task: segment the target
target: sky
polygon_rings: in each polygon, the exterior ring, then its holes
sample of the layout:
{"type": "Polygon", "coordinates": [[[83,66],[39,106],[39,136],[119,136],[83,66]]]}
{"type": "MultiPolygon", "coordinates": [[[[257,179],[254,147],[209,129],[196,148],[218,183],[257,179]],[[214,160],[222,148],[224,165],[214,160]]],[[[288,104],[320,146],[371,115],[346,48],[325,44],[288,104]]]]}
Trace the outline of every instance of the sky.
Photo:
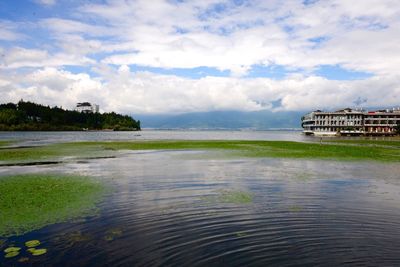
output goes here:
{"type": "Polygon", "coordinates": [[[131,114],[162,114],[227,110],[252,111],[264,110],[279,111],[309,111],[319,109],[330,110],[347,107],[377,107],[400,106],[400,5],[398,0],[367,0],[359,1],[337,0],[269,0],[259,1],[234,0],[226,1],[204,0],[85,0],[1,0],[0,5],[0,102],[16,102],[22,99],[47,105],[73,109],[76,103],[86,101],[99,104],[101,111],[113,111],[131,114]]]}

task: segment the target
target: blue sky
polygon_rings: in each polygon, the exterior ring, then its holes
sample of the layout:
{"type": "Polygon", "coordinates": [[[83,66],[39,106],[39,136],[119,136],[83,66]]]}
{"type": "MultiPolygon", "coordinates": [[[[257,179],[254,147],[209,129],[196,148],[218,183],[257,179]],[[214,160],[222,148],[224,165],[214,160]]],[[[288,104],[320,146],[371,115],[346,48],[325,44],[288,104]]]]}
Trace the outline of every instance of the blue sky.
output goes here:
{"type": "Polygon", "coordinates": [[[400,61],[398,46],[400,39],[400,9],[394,0],[375,1],[366,0],[361,3],[350,3],[344,0],[315,1],[275,0],[266,1],[234,0],[225,1],[117,0],[87,1],[68,0],[2,0],[0,4],[0,90],[3,101],[15,101],[21,98],[72,108],[75,102],[87,101],[99,103],[104,111],[111,110],[135,113],[175,113],[217,110],[307,110],[317,108],[331,109],[350,105],[362,95],[366,106],[397,105],[400,99],[399,79],[397,68],[400,61]],[[388,96],[382,97],[381,92],[386,92],[388,96]]]}

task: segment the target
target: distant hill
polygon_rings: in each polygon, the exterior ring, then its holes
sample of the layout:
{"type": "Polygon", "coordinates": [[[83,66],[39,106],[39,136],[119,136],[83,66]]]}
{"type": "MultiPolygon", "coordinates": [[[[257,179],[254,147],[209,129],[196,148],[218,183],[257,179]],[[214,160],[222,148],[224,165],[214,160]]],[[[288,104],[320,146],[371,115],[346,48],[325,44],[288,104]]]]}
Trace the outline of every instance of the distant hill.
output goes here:
{"type": "MultiPolygon", "coordinates": [[[[301,116],[313,110],[305,111],[284,111],[274,112],[267,110],[252,112],[230,111],[222,111],[202,112],[178,114],[156,114],[152,115],[144,114],[135,114],[134,117],[139,118],[142,122],[142,127],[145,128],[170,129],[186,129],[190,128],[199,129],[253,129],[257,130],[280,129],[301,129],[301,116]]],[[[363,107],[367,110],[392,109],[394,107],[363,107]]],[[[331,111],[338,110],[336,109],[331,109],[331,111]]]]}
{"type": "Polygon", "coordinates": [[[0,104],[0,130],[5,131],[57,131],[92,130],[102,130],[106,129],[119,130],[140,130],[140,121],[135,121],[131,116],[117,114],[113,112],[109,113],[89,113],[67,110],[57,107],[51,107],[29,102],[20,101],[16,104],[12,103],[0,104]]]}
{"type": "Polygon", "coordinates": [[[265,110],[263,111],[252,112],[230,111],[214,111],[210,112],[188,113],[176,115],[149,115],[137,114],[133,116],[142,120],[142,128],[173,129],[186,128],[209,129],[241,129],[248,128],[260,130],[272,129],[295,128],[301,128],[301,116],[305,114],[305,112],[291,112],[287,111],[283,112],[273,112],[265,110]]]}

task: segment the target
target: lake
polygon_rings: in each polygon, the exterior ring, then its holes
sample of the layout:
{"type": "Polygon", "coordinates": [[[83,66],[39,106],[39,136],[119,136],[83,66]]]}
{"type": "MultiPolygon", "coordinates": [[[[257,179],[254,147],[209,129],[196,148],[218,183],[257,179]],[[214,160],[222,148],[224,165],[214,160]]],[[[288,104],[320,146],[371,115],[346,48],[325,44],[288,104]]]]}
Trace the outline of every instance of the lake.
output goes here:
{"type": "Polygon", "coordinates": [[[79,141],[115,141],[119,140],[123,141],[130,140],[274,140],[297,141],[302,141],[313,140],[308,136],[302,135],[300,131],[254,131],[206,130],[145,130],[138,132],[133,132],[129,131],[123,132],[105,131],[67,132],[0,132],[0,140],[17,140],[24,145],[38,145],[52,143],[79,141]]]}
{"type": "MultiPolygon", "coordinates": [[[[18,258],[6,259],[0,255],[0,266],[272,266],[334,266],[341,265],[364,266],[400,266],[400,167],[398,163],[360,162],[348,162],[328,160],[287,159],[271,158],[225,158],[216,152],[175,150],[171,151],[125,151],[114,158],[92,159],[49,165],[0,167],[0,176],[27,173],[62,173],[92,176],[114,188],[98,206],[98,213],[81,220],[51,225],[18,237],[0,238],[7,244],[22,245],[26,240],[39,239],[49,252],[39,257],[30,257],[27,262],[17,262],[18,258]],[[232,194],[242,193],[251,197],[247,201],[236,201],[232,194]]],[[[198,139],[261,140],[316,141],[295,131],[143,131],[139,132],[95,132],[37,133],[32,132],[0,133],[0,140],[20,140],[22,145],[40,145],[50,143],[89,140],[198,139]]]]}

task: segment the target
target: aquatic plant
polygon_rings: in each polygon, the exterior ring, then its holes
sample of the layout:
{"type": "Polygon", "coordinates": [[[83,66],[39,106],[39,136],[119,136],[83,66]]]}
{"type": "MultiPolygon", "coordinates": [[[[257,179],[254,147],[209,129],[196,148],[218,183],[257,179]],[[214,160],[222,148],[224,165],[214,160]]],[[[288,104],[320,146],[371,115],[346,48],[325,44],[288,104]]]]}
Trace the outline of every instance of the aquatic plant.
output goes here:
{"type": "Polygon", "coordinates": [[[73,232],[67,233],[63,233],[56,236],[55,237],[53,240],[55,242],[59,244],[59,246],[63,247],[64,248],[69,248],[75,245],[76,243],[88,241],[92,239],[92,237],[86,234],[82,234],[82,232],[80,231],[75,231],[73,232]]]}
{"type": "Polygon", "coordinates": [[[11,258],[16,256],[19,255],[21,248],[19,247],[9,247],[4,250],[5,255],[3,256],[6,258],[11,258]]]}
{"type": "MultiPolygon", "coordinates": [[[[75,142],[59,144],[55,144],[39,147],[17,148],[10,148],[2,149],[2,153],[0,153],[0,166],[2,160],[7,163],[14,162],[25,163],[35,161],[46,161],[53,160],[62,161],[75,160],[83,158],[99,158],[116,155],[119,150],[198,150],[220,152],[224,153],[216,153],[214,156],[220,158],[223,154],[227,157],[263,157],[286,158],[297,158],[347,160],[369,160],[389,162],[396,162],[400,161],[400,152],[398,145],[384,146],[379,145],[371,146],[368,142],[360,143],[356,145],[349,144],[345,142],[338,144],[330,143],[326,142],[322,144],[285,141],[232,141],[210,140],[181,140],[165,141],[136,141],[128,142],[124,141],[110,142],[75,142]]],[[[399,144],[394,141],[390,143],[399,144]]]]}
{"type": "Polygon", "coordinates": [[[219,198],[220,202],[226,203],[241,204],[248,204],[253,202],[253,195],[249,192],[244,191],[226,190],[222,190],[220,194],[218,198],[219,198]]]}
{"type": "Polygon", "coordinates": [[[11,258],[19,255],[21,253],[18,251],[11,251],[13,252],[6,253],[4,257],[7,258],[11,258]]]}
{"type": "Polygon", "coordinates": [[[9,145],[13,142],[12,141],[4,140],[0,140],[0,147],[9,145]]]}
{"type": "MultiPolygon", "coordinates": [[[[39,256],[44,254],[47,253],[47,249],[45,248],[41,248],[31,247],[27,249],[28,250],[26,251],[31,253],[31,255],[35,256],[39,256]]],[[[40,245],[40,242],[39,243],[40,245]]]]}
{"type": "Polygon", "coordinates": [[[236,235],[236,237],[240,237],[238,238],[244,237],[248,235],[246,232],[237,232],[236,235]]]}
{"type": "Polygon", "coordinates": [[[299,172],[301,173],[296,173],[294,176],[295,179],[303,182],[306,182],[312,179],[313,176],[314,175],[306,172],[299,172]]]}
{"type": "Polygon", "coordinates": [[[6,253],[15,252],[22,250],[21,249],[20,247],[9,247],[3,251],[6,253]]]}
{"type": "Polygon", "coordinates": [[[29,258],[27,257],[23,257],[17,260],[19,261],[17,262],[24,263],[29,261],[29,258]]]}
{"type": "Polygon", "coordinates": [[[47,249],[43,248],[39,249],[33,248],[28,249],[28,251],[34,256],[39,256],[44,254],[47,253],[47,249]]]}
{"type": "Polygon", "coordinates": [[[95,211],[95,206],[105,191],[104,185],[88,177],[74,176],[51,174],[32,174],[30,175],[21,175],[0,177],[0,236],[7,237],[15,235],[20,235],[45,226],[56,223],[63,222],[76,218],[92,215],[95,211]]]}
{"type": "Polygon", "coordinates": [[[67,161],[71,159],[94,158],[109,156],[112,156],[112,151],[105,151],[102,146],[96,145],[91,146],[84,149],[79,145],[63,144],[53,144],[51,145],[29,147],[7,148],[2,148],[0,155],[0,162],[4,161],[8,163],[18,162],[23,163],[35,162],[48,161],[60,161],[62,160],[67,161]]]}
{"type": "Polygon", "coordinates": [[[400,148],[400,138],[398,137],[391,137],[389,140],[385,139],[365,139],[361,138],[344,140],[338,139],[340,140],[324,140],[324,142],[350,145],[365,146],[374,146],[391,147],[400,148]]]}
{"type": "Polygon", "coordinates": [[[25,242],[25,246],[29,247],[27,248],[32,248],[37,246],[41,244],[42,243],[38,240],[32,240],[25,242]]]}
{"type": "Polygon", "coordinates": [[[121,228],[113,228],[111,229],[107,231],[106,230],[106,235],[104,236],[104,240],[109,241],[111,241],[118,237],[122,235],[123,232],[121,228]]]}
{"type": "Polygon", "coordinates": [[[217,195],[208,196],[202,197],[202,200],[211,203],[221,203],[240,204],[248,204],[253,202],[253,194],[249,192],[239,190],[220,190],[217,195]]]}
{"type": "Polygon", "coordinates": [[[289,209],[290,212],[299,212],[303,210],[303,207],[296,205],[292,205],[294,206],[290,206],[289,209]]]}

